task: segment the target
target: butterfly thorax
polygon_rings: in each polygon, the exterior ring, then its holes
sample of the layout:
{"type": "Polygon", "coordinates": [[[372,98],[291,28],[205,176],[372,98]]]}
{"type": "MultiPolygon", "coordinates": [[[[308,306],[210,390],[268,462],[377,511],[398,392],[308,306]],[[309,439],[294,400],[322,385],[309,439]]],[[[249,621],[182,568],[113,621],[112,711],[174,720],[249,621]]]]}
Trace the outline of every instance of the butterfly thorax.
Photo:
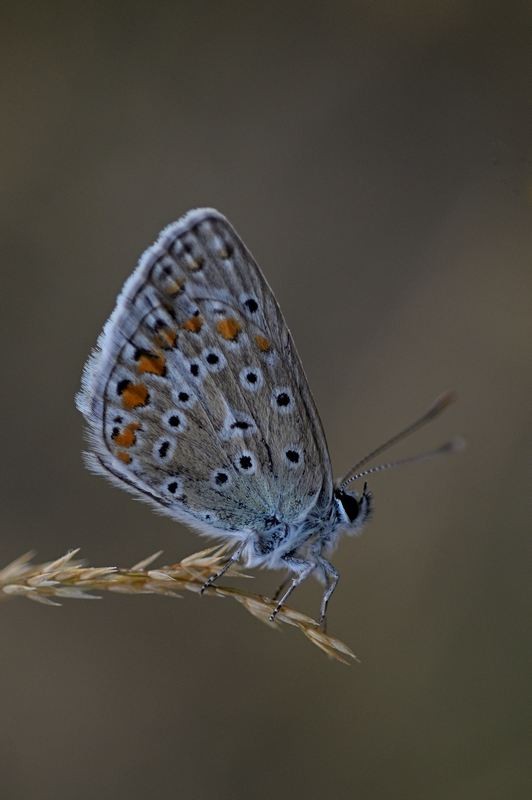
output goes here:
{"type": "Polygon", "coordinates": [[[248,566],[266,566],[271,568],[282,567],[287,556],[293,554],[309,557],[327,555],[333,551],[342,533],[352,535],[360,533],[364,524],[368,519],[372,511],[372,496],[365,486],[361,495],[337,489],[330,503],[325,507],[318,504],[299,522],[284,522],[274,515],[264,520],[264,527],[254,532],[244,553],[248,566]]]}

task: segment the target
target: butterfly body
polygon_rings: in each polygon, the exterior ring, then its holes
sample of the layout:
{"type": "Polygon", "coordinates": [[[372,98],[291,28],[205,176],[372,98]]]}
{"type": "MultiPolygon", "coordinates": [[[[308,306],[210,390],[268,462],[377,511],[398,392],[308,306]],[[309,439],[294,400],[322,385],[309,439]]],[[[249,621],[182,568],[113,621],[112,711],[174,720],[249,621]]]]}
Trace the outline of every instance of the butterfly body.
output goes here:
{"type": "Polygon", "coordinates": [[[324,432],[295,346],[274,296],[256,262],[228,221],[214,209],[197,209],[166,228],[144,255],[123,289],[86,368],[77,404],[88,424],[90,451],[87,457],[89,466],[170,516],[216,538],[235,540],[235,555],[251,566],[288,567],[297,583],[313,572],[331,586],[338,574],[326,559],[343,531],[358,532],[370,511],[370,495],[366,490],[359,496],[335,486],[324,432]]]}

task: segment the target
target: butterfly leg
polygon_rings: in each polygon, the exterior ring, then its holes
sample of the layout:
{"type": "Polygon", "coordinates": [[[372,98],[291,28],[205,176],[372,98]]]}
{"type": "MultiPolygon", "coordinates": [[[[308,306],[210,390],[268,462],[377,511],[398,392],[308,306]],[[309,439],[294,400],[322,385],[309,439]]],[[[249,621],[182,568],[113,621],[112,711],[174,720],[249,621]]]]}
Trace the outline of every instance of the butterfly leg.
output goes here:
{"type": "Polygon", "coordinates": [[[297,574],[291,580],[290,584],[278,600],[275,607],[272,612],[269,619],[273,622],[275,618],[286,601],[291,594],[302,582],[307,579],[316,567],[316,561],[308,561],[293,555],[293,553],[287,553],[283,558],[288,567],[297,574]]]}
{"type": "Polygon", "coordinates": [[[320,616],[319,623],[325,633],[326,630],[326,616],[328,603],[337,586],[340,575],[336,568],[328,561],[319,555],[318,560],[318,564],[323,571],[326,581],[326,587],[322,596],[320,611],[320,616]]]}
{"type": "Polygon", "coordinates": [[[272,597],[272,599],[274,602],[278,599],[285,588],[290,581],[291,579],[289,574],[281,583],[275,592],[272,597]]]}
{"type": "Polygon", "coordinates": [[[200,592],[202,594],[211,586],[228,571],[230,567],[238,561],[242,555],[248,543],[249,539],[245,538],[239,545],[223,565],[220,570],[209,577],[202,586],[200,592]]]}

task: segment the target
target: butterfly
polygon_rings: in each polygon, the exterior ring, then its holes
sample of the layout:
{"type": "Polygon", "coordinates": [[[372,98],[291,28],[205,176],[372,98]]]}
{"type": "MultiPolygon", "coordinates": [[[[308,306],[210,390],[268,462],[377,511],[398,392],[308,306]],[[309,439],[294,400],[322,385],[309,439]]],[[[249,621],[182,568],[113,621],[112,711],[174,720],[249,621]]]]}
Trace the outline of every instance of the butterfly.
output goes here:
{"type": "MultiPolygon", "coordinates": [[[[238,560],[251,567],[286,569],[288,577],[275,595],[272,621],[293,590],[313,573],[324,585],[319,620],[324,627],[328,603],[340,576],[328,558],[342,533],[358,534],[371,515],[373,502],[366,483],[360,493],[347,489],[351,481],[400,462],[381,465],[359,472],[361,466],[439,413],[451,400],[450,392],[442,397],[421,418],[356,464],[347,474],[335,482],[324,431],[296,348],[273,293],[254,258],[227,219],[214,209],[194,209],[164,229],[143,255],[127,282],[84,370],[81,389],[75,400],[88,425],[87,466],[171,517],[217,539],[232,542],[235,548],[219,572],[206,582],[204,589],[238,560]]],[[[421,457],[427,457],[457,448],[453,441],[421,457]]]]}

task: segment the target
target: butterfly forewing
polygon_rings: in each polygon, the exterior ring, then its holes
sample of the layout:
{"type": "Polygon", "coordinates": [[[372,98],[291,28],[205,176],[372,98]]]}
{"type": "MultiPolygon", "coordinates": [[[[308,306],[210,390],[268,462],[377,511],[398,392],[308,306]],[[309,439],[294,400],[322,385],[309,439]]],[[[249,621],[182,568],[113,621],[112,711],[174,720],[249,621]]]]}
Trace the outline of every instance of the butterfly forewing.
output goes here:
{"type": "Polygon", "coordinates": [[[275,298],[254,259],[227,220],[213,209],[195,210],[164,230],[155,244],[147,250],[124,289],[87,368],[78,404],[89,422],[94,464],[135,492],[147,496],[176,517],[237,535],[263,529],[269,520],[292,523],[304,518],[314,505],[328,507],[332,493],[332,475],[324,433],[298,356],[275,298]]]}

